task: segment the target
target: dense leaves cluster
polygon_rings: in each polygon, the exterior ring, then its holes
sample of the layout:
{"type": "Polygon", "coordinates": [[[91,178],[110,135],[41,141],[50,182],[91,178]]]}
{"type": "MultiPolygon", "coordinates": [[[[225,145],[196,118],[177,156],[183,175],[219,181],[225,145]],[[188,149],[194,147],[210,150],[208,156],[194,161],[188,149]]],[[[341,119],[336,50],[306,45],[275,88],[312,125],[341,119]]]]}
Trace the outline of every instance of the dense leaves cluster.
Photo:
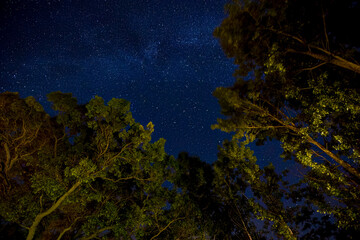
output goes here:
{"type": "MultiPolygon", "coordinates": [[[[229,15],[215,31],[226,54],[235,59],[235,63],[239,66],[235,74],[237,80],[233,87],[217,89],[214,94],[219,100],[225,119],[219,119],[215,128],[234,133],[232,141],[224,144],[225,156],[228,160],[228,167],[239,170],[238,176],[244,178],[254,193],[254,199],[261,195],[261,201],[266,208],[260,206],[256,201],[252,204],[259,218],[271,221],[278,234],[290,239],[298,237],[295,215],[295,211],[289,215],[286,206],[281,206],[283,197],[292,198],[297,205],[305,202],[320,213],[334,216],[338,227],[360,230],[359,220],[360,158],[360,92],[359,83],[360,65],[356,64],[359,59],[359,40],[355,32],[349,29],[349,22],[359,20],[360,5],[353,1],[234,1],[226,7],[229,15]],[[271,193],[258,187],[267,182],[260,182],[256,163],[250,168],[240,166],[238,160],[244,156],[234,156],[234,150],[228,150],[230,145],[232,149],[243,149],[243,144],[254,141],[258,144],[263,144],[272,139],[280,141],[283,151],[282,157],[287,160],[293,160],[304,168],[297,174],[304,176],[299,183],[288,186],[281,186],[278,182],[285,176],[269,175],[274,184],[268,187],[273,189],[271,193]],[[246,141],[238,143],[244,136],[246,141]]],[[[264,170],[266,175],[272,167],[264,170]]]]}
{"type": "Polygon", "coordinates": [[[153,126],[151,122],[145,127],[134,121],[130,111],[130,103],[122,99],[111,99],[106,106],[102,98],[96,97],[85,105],[78,105],[76,99],[69,94],[55,92],[47,95],[58,114],[51,118],[31,96],[23,100],[15,93],[4,93],[0,95],[1,113],[0,121],[1,155],[1,189],[0,214],[8,223],[17,223],[23,230],[28,239],[38,238],[45,239],[91,239],[97,237],[112,239],[148,239],[161,238],[168,239],[181,234],[191,236],[200,231],[199,224],[187,207],[191,206],[191,200],[187,205],[176,189],[164,186],[165,181],[172,181],[175,177],[176,164],[174,158],[166,155],[164,151],[164,139],[150,143],[153,126]],[[184,219],[195,219],[191,224],[184,219]]]}

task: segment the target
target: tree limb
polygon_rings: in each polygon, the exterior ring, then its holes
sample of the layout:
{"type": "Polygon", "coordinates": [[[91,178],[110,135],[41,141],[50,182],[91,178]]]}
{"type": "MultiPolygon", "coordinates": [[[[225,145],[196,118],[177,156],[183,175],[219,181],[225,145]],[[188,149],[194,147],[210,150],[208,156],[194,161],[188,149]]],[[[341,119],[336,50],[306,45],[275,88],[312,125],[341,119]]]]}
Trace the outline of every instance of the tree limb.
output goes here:
{"type": "Polygon", "coordinates": [[[80,217],[77,217],[68,228],[65,228],[60,234],[57,239],[58,240],[60,240],[64,234],[68,231],[70,231],[72,227],[80,217]]]}
{"type": "Polygon", "coordinates": [[[4,168],[5,166],[4,172],[7,172],[8,167],[10,164],[9,165],[11,157],[10,155],[10,151],[8,146],[6,142],[2,145],[4,145],[4,147],[6,154],[6,160],[5,164],[4,168]]]}
{"type": "Polygon", "coordinates": [[[81,184],[81,183],[82,182],[78,181],[62,196],[47,210],[37,215],[30,228],[29,227],[29,232],[27,236],[26,240],[32,240],[35,234],[36,230],[37,227],[42,219],[56,210],[67,197],[78,188],[81,184]]]}
{"type": "Polygon", "coordinates": [[[132,177],[119,178],[115,180],[110,178],[104,177],[98,177],[102,179],[111,181],[115,183],[121,181],[133,179],[141,181],[151,181],[152,179],[153,178],[142,179],[135,176],[130,176],[132,177]]]}
{"type": "Polygon", "coordinates": [[[181,218],[177,218],[168,223],[167,226],[160,230],[159,233],[158,233],[149,240],[152,240],[154,239],[158,236],[164,231],[173,223],[176,221],[183,219],[185,218],[183,217],[181,218]]]}
{"type": "Polygon", "coordinates": [[[110,230],[115,227],[113,226],[107,226],[109,227],[105,227],[101,229],[100,229],[94,233],[87,237],[81,238],[81,240],[89,240],[95,238],[96,238],[97,235],[105,231],[110,230]]]}
{"type": "MultiPolygon", "coordinates": [[[[339,164],[346,170],[353,175],[360,179],[360,174],[356,169],[346,162],[324,147],[323,145],[316,141],[308,135],[306,135],[306,140],[317,147],[323,152],[339,164]]],[[[299,135],[299,128],[290,123],[290,124],[285,123],[284,121],[274,116],[264,109],[256,104],[253,103],[249,101],[247,101],[251,106],[255,107],[259,111],[264,113],[270,117],[272,119],[277,122],[281,125],[284,126],[290,130],[298,135],[299,135]]]]}
{"type": "Polygon", "coordinates": [[[292,49],[288,49],[287,52],[291,52],[306,55],[319,60],[347,69],[360,74],[360,65],[356,64],[338,56],[323,48],[309,44],[307,44],[304,40],[299,37],[283,32],[282,31],[270,28],[266,29],[276,33],[290,38],[308,47],[309,51],[297,51],[292,49]],[[327,55],[325,55],[319,54],[311,52],[310,49],[315,49],[322,52],[327,55]]]}
{"type": "Polygon", "coordinates": [[[310,46],[310,47],[321,51],[325,53],[326,53],[326,55],[312,52],[310,51],[297,51],[292,49],[288,49],[287,52],[300,54],[309,56],[315,59],[323,61],[323,62],[332,64],[342,68],[347,69],[360,74],[360,65],[351,62],[327,51],[318,47],[312,46],[310,46]]]}

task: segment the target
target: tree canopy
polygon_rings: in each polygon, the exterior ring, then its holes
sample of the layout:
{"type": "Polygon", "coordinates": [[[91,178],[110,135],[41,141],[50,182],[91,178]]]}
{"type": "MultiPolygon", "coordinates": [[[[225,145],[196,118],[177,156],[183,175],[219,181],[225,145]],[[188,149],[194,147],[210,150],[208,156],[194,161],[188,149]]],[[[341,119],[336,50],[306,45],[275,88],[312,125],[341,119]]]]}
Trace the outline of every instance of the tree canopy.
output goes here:
{"type": "Polygon", "coordinates": [[[165,140],[161,139],[155,142],[150,142],[154,126],[151,122],[145,127],[133,120],[130,110],[130,103],[122,99],[111,99],[106,106],[102,98],[96,97],[87,104],[81,105],[69,94],[55,92],[47,95],[58,115],[51,117],[45,113],[41,105],[32,96],[22,100],[17,93],[4,93],[0,95],[1,112],[0,133],[2,146],[1,163],[1,191],[0,214],[6,221],[16,223],[27,230],[27,239],[39,238],[44,239],[90,239],[102,236],[107,238],[128,239],[132,237],[153,239],[160,236],[172,224],[184,218],[186,213],[181,198],[176,198],[176,191],[162,185],[167,180],[171,181],[171,172],[175,169],[174,158],[165,154],[164,149],[165,140]]]}
{"type": "MultiPolygon", "coordinates": [[[[321,213],[334,216],[339,227],[359,230],[360,184],[359,148],[360,136],[360,118],[359,72],[359,39],[348,23],[358,20],[360,7],[355,1],[234,1],[226,6],[228,16],[213,33],[219,40],[226,54],[234,59],[239,68],[235,71],[236,82],[231,88],[220,87],[213,93],[218,99],[225,117],[212,127],[228,132],[233,132],[232,148],[242,148],[238,145],[255,141],[260,144],[273,139],[279,140],[284,153],[280,156],[287,160],[293,160],[303,166],[300,173],[304,176],[298,184],[288,188],[301,201],[305,198],[321,213]]],[[[267,193],[263,191],[262,200],[268,207],[260,211],[259,217],[272,221],[279,234],[291,239],[296,237],[290,226],[291,221],[287,219],[288,231],[280,227],[284,221],[286,213],[275,214],[280,220],[270,214],[271,210],[264,197],[267,193]]],[[[256,164],[251,169],[241,171],[242,175],[250,175],[250,179],[246,180],[254,191],[258,188],[256,181],[258,169],[256,164]]],[[[234,161],[240,161],[228,151],[225,155],[230,159],[228,164],[238,168],[234,161]]],[[[227,142],[223,148],[228,148],[227,142]]]]}
{"type": "Polygon", "coordinates": [[[359,36],[350,23],[360,21],[360,5],[355,1],[312,1],[308,0],[280,1],[234,0],[226,6],[227,16],[214,32],[227,56],[233,58],[238,67],[234,74],[236,81],[232,87],[218,87],[214,93],[220,104],[223,117],[212,127],[230,133],[232,137],[218,146],[218,160],[211,164],[185,153],[180,153],[177,159],[165,153],[165,139],[151,140],[154,126],[150,121],[145,127],[134,120],[127,100],[114,98],[107,103],[98,95],[85,104],[79,104],[71,93],[54,92],[47,95],[55,113],[51,117],[33,97],[21,98],[18,93],[4,92],[0,97],[0,238],[53,239],[219,239],[301,239],[352,238],[360,235],[360,93],[359,36]],[[260,166],[250,144],[262,145],[276,140],[282,149],[279,159],[288,161],[289,169],[280,172],[276,161],[264,167],[260,166]]]}

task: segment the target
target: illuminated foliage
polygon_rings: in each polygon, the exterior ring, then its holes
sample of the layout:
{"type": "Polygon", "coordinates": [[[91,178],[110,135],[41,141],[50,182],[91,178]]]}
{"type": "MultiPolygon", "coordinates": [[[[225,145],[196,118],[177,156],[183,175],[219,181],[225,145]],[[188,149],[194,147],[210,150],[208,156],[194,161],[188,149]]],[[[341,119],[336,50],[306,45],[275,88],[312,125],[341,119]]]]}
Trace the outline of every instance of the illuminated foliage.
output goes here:
{"type": "Polygon", "coordinates": [[[173,223],[185,219],[185,211],[180,198],[176,198],[176,191],[163,186],[166,180],[171,181],[175,160],[164,153],[164,139],[151,143],[151,134],[155,128],[151,122],[145,127],[133,120],[130,110],[130,103],[122,99],[111,99],[106,106],[102,98],[96,97],[85,105],[81,105],[69,94],[55,92],[47,95],[58,114],[51,118],[31,96],[23,100],[15,93],[4,93],[0,95],[1,113],[0,123],[1,151],[1,191],[0,214],[6,221],[16,223],[27,230],[27,239],[39,238],[46,239],[91,239],[96,237],[120,239],[161,237],[173,223]]]}
{"type": "MultiPolygon", "coordinates": [[[[287,160],[294,160],[302,166],[304,176],[298,185],[283,188],[288,196],[297,191],[321,213],[335,217],[338,227],[359,230],[360,186],[359,144],[360,140],[360,117],[359,66],[356,62],[359,56],[358,49],[359,40],[354,31],[349,31],[348,22],[359,17],[359,6],[350,1],[235,1],[227,6],[228,16],[215,31],[226,54],[235,59],[235,63],[239,66],[235,74],[237,79],[235,85],[229,88],[219,87],[214,94],[218,99],[225,117],[212,127],[228,132],[233,132],[233,140],[224,143],[224,152],[221,158],[227,158],[227,166],[232,169],[237,169],[239,175],[243,177],[254,193],[266,182],[259,180],[260,176],[259,172],[268,170],[260,170],[255,161],[243,162],[247,156],[240,155],[236,156],[229,149],[243,149],[243,144],[255,141],[260,145],[272,139],[280,140],[283,151],[282,157],[287,160]],[[339,14],[346,17],[339,20],[339,14]],[[243,143],[239,143],[240,139],[245,139],[243,143]],[[318,194],[312,194],[315,190],[318,194]]],[[[278,234],[288,239],[296,238],[294,220],[287,218],[286,212],[279,212],[284,206],[278,206],[274,212],[268,207],[277,206],[276,202],[269,204],[266,199],[269,194],[264,190],[259,192],[258,201],[249,200],[259,218],[271,221],[278,234]],[[266,208],[261,207],[261,202],[265,204],[266,208]]],[[[283,195],[273,197],[281,202],[283,195]]]]}

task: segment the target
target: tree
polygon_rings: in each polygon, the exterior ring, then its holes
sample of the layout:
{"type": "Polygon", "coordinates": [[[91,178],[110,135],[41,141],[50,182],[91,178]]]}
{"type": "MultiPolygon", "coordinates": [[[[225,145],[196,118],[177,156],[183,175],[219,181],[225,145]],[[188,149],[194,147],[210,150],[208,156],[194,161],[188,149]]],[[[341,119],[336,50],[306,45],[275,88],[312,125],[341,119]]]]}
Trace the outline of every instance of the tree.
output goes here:
{"type": "Polygon", "coordinates": [[[198,235],[207,236],[209,240],[214,238],[219,239],[246,239],[247,235],[257,236],[255,227],[248,220],[250,213],[249,208],[241,207],[242,214],[239,222],[243,220],[243,225],[239,226],[237,222],[239,209],[233,209],[233,205],[229,203],[230,199],[226,199],[218,187],[219,183],[218,182],[221,178],[215,170],[214,166],[211,165],[202,161],[197,157],[192,157],[185,153],[180,153],[177,162],[178,166],[178,170],[176,174],[176,178],[175,185],[181,189],[181,195],[183,199],[187,201],[186,205],[189,206],[196,210],[191,218],[195,220],[192,226],[197,226],[199,233],[198,235]]]}
{"type": "Polygon", "coordinates": [[[276,174],[272,165],[269,166],[262,170],[256,163],[256,158],[248,146],[247,148],[245,143],[238,144],[238,141],[234,140],[230,141],[227,140],[223,142],[223,147],[219,149],[218,159],[215,163],[214,169],[217,174],[216,189],[223,199],[232,210],[230,215],[235,223],[237,228],[247,234],[242,236],[242,239],[250,239],[248,240],[258,239],[263,235],[271,235],[272,231],[266,231],[266,227],[256,229],[253,220],[256,217],[262,220],[266,219],[274,223],[272,227],[275,232],[289,239],[296,239],[292,229],[287,224],[291,219],[294,212],[292,208],[286,209],[283,202],[285,195],[284,191],[280,187],[283,182],[282,178],[276,174]],[[249,189],[252,193],[249,197],[249,189]]]}
{"type": "Polygon", "coordinates": [[[252,150],[247,145],[247,141],[239,143],[239,139],[235,139],[223,141],[223,145],[219,150],[218,159],[214,164],[214,169],[216,173],[216,183],[215,192],[222,197],[222,202],[226,203],[230,210],[228,214],[231,218],[239,232],[243,232],[242,239],[273,239],[273,237],[284,239],[325,239],[340,238],[355,239],[359,232],[342,228],[337,228],[332,219],[327,216],[322,216],[315,213],[311,201],[307,200],[305,196],[310,196],[314,199],[323,197],[321,193],[311,188],[301,188],[296,184],[290,184],[287,177],[290,176],[288,169],[281,173],[277,173],[274,165],[270,164],[262,169],[259,166],[252,150]],[[256,218],[264,222],[255,221],[256,218]]]}
{"type": "MultiPolygon", "coordinates": [[[[338,227],[360,230],[359,220],[360,194],[360,168],[359,164],[360,122],[359,66],[356,62],[359,58],[359,37],[350,28],[349,22],[359,18],[359,5],[351,1],[234,1],[227,6],[228,16],[214,32],[227,55],[234,58],[239,67],[235,73],[237,79],[235,85],[229,88],[219,87],[214,93],[220,103],[225,119],[220,119],[213,127],[228,132],[234,132],[232,144],[239,144],[238,139],[246,138],[245,143],[256,141],[258,145],[273,139],[279,140],[284,151],[282,157],[288,160],[292,159],[304,167],[301,174],[305,175],[297,186],[299,193],[309,201],[322,213],[335,216],[338,227]],[[315,192],[319,194],[305,194],[315,192]]],[[[277,224],[280,222],[267,216],[268,211],[261,215],[277,224]]],[[[254,177],[259,169],[255,166],[249,170],[254,177]]],[[[237,167],[234,163],[236,158],[228,163],[233,168],[237,167]]],[[[251,186],[257,183],[247,181],[251,186]]]]}
{"type": "Polygon", "coordinates": [[[15,223],[27,230],[27,239],[39,238],[44,239],[85,239],[100,238],[115,239],[146,238],[150,239],[161,238],[171,225],[184,219],[185,213],[174,207],[182,202],[176,198],[176,191],[163,186],[164,181],[171,180],[172,172],[175,168],[175,160],[164,152],[164,139],[151,143],[151,136],[154,125],[150,122],[145,128],[133,119],[130,110],[130,103],[122,99],[111,99],[106,106],[103,99],[97,96],[87,104],[81,105],[69,94],[55,92],[47,95],[58,115],[51,117],[45,113],[40,104],[32,97],[21,99],[17,93],[1,93],[0,99],[1,181],[0,215],[8,222],[15,223]],[[173,202],[170,207],[167,202],[173,202]]]}

